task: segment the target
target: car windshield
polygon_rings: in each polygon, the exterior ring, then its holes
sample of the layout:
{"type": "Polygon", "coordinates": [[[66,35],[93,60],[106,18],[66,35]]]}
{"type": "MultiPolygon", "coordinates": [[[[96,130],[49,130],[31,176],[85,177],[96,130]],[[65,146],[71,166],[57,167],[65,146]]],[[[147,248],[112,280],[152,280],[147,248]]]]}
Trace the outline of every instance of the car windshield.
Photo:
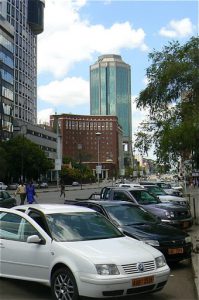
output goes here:
{"type": "Polygon", "coordinates": [[[134,225],[138,224],[155,223],[157,222],[157,218],[156,218],[151,214],[146,211],[142,208],[140,207],[134,206],[127,204],[123,205],[110,206],[106,207],[107,212],[110,214],[111,218],[115,220],[121,225],[134,225]]]}
{"type": "Polygon", "coordinates": [[[103,239],[118,238],[124,235],[104,217],[98,213],[92,212],[80,212],[78,213],[58,213],[47,215],[47,220],[52,237],[57,241],[62,242],[67,242],[87,240],[94,240],[103,239]]]}
{"type": "Polygon", "coordinates": [[[170,184],[166,183],[159,183],[159,186],[164,189],[171,189],[172,188],[170,184]]]}
{"type": "Polygon", "coordinates": [[[144,190],[131,190],[130,192],[139,204],[144,205],[155,204],[160,203],[159,199],[155,196],[144,190]]]}
{"type": "Polygon", "coordinates": [[[147,186],[147,190],[152,193],[158,196],[163,195],[167,195],[165,191],[161,188],[156,186],[147,186]]]}

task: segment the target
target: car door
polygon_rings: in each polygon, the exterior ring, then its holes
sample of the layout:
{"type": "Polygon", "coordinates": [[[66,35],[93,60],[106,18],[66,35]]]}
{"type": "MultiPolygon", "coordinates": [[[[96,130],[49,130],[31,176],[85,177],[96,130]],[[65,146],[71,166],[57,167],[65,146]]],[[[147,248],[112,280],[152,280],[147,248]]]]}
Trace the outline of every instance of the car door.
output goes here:
{"type": "Polygon", "coordinates": [[[0,231],[0,275],[13,278],[29,279],[33,279],[36,281],[40,281],[47,282],[49,278],[49,266],[51,261],[52,255],[50,252],[50,248],[51,240],[35,222],[30,220],[29,216],[21,216],[19,212],[14,213],[13,211],[11,212],[0,211],[0,222],[1,226],[0,231]],[[37,243],[27,243],[27,237],[31,235],[39,235],[43,241],[41,244],[37,243]]]}

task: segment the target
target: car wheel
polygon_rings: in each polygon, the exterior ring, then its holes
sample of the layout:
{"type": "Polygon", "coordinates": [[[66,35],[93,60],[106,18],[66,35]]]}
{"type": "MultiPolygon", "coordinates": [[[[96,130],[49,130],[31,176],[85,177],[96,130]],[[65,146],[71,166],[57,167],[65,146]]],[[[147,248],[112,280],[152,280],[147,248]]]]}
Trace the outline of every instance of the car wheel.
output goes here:
{"type": "Polygon", "coordinates": [[[76,281],[72,273],[68,268],[64,267],[55,271],[52,276],[51,284],[51,288],[54,299],[59,300],[65,299],[66,300],[77,300],[79,296],[76,281]]]}

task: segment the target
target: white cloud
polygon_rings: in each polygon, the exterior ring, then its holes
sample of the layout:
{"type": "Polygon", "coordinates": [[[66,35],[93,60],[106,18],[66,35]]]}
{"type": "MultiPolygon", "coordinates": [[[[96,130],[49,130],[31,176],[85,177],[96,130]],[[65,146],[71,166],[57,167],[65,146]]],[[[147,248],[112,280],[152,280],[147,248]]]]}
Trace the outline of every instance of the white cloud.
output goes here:
{"type": "Polygon", "coordinates": [[[50,115],[56,114],[55,113],[55,111],[51,108],[47,108],[49,109],[45,109],[38,112],[37,115],[38,124],[49,124],[50,119],[50,115]]]}
{"type": "Polygon", "coordinates": [[[68,71],[72,68],[75,63],[85,60],[92,60],[92,55],[96,53],[102,54],[107,53],[120,53],[120,48],[138,48],[143,51],[147,51],[149,47],[144,43],[145,33],[142,28],[134,29],[129,22],[119,23],[114,24],[109,28],[105,28],[102,24],[92,25],[87,19],[81,20],[79,13],[79,9],[87,2],[83,0],[74,2],[67,0],[61,0],[57,1],[53,0],[46,1],[45,14],[45,29],[43,34],[39,35],[38,50],[38,72],[49,72],[54,75],[54,77],[59,78],[67,74],[68,71]]]}
{"type": "Polygon", "coordinates": [[[74,107],[78,105],[87,104],[89,103],[89,82],[82,79],[82,78],[73,77],[71,78],[65,78],[64,80],[58,81],[58,80],[50,82],[49,84],[41,86],[38,87],[38,95],[39,99],[49,103],[53,104],[54,106],[63,104],[69,107],[74,107]]]}
{"type": "Polygon", "coordinates": [[[194,31],[194,27],[189,18],[185,18],[181,20],[171,20],[167,26],[166,27],[162,27],[159,32],[160,35],[171,38],[176,38],[174,37],[181,38],[186,37],[192,35],[193,31],[194,31]]]}
{"type": "Polygon", "coordinates": [[[145,120],[149,112],[146,108],[145,110],[143,109],[139,109],[136,107],[136,103],[135,100],[137,96],[132,96],[132,133],[135,134],[141,122],[145,120]]]}

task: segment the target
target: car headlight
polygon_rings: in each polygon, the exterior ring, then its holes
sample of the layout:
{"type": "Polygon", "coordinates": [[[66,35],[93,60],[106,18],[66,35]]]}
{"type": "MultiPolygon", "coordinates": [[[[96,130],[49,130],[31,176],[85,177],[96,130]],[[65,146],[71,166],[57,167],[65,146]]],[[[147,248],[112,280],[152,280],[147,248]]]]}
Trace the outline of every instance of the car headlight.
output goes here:
{"type": "Polygon", "coordinates": [[[164,256],[162,256],[164,255],[160,256],[155,259],[157,269],[158,268],[160,268],[166,265],[166,261],[164,256]]]}
{"type": "Polygon", "coordinates": [[[155,247],[159,246],[159,242],[156,240],[143,240],[143,242],[150,245],[155,247]]]}
{"type": "Polygon", "coordinates": [[[165,214],[167,218],[174,218],[175,217],[174,212],[170,211],[171,212],[167,211],[166,210],[165,214]]]}
{"type": "Polygon", "coordinates": [[[114,264],[98,264],[96,265],[95,265],[97,272],[100,275],[118,275],[120,274],[118,269],[116,265],[114,264]]]}
{"type": "Polygon", "coordinates": [[[191,237],[192,236],[188,236],[186,237],[185,238],[185,243],[191,243],[192,242],[191,237]]]}

